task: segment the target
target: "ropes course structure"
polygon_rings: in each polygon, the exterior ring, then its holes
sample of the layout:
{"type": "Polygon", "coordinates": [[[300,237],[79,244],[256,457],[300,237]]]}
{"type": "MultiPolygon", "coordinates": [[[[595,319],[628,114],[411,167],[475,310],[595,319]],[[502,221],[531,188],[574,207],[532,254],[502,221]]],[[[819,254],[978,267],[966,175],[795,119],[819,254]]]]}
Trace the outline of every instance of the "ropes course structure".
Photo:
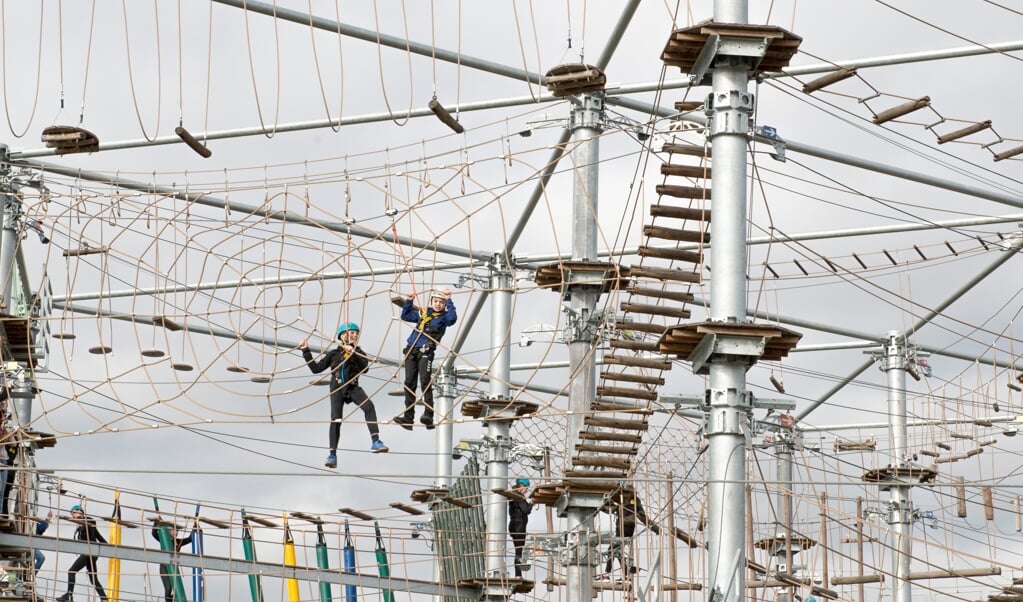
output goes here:
{"type": "Polygon", "coordinates": [[[1023,373],[1014,326],[1020,309],[1023,132],[1007,99],[962,103],[1019,66],[1018,10],[981,0],[959,9],[862,0],[837,36],[829,10],[792,1],[745,9],[745,2],[627,3],[418,3],[378,0],[370,4],[183,0],[175,4],[4,5],[0,12],[5,135],[0,137],[0,327],[5,414],[0,529],[0,593],[13,599],[62,599],[79,558],[96,557],[100,575],[73,595],[123,600],[451,600],[835,600],[894,599],[1023,601],[1019,424],[1023,419],[1023,373]],[[416,328],[428,333],[430,306],[447,291],[458,318],[429,341],[430,398],[404,384],[416,328]],[[311,375],[302,348],[318,359],[349,340],[340,331],[355,331],[369,367],[354,376],[311,375]],[[523,544],[510,538],[510,508],[523,499],[534,505],[523,544]],[[337,450],[327,446],[332,402],[343,406],[337,450]],[[353,381],[375,406],[376,424],[349,395],[353,381]],[[76,537],[93,520],[106,541],[76,537]],[[421,422],[393,421],[415,409],[421,422]],[[419,321],[402,317],[409,298],[419,321]]]}

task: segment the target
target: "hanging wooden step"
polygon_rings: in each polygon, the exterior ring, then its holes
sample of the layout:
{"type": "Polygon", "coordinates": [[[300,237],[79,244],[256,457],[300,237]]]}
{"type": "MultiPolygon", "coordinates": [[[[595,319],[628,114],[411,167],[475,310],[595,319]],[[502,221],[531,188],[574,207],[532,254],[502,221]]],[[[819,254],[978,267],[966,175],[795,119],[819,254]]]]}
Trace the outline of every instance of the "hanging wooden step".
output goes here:
{"type": "Polygon", "coordinates": [[[675,176],[693,178],[698,178],[711,179],[711,167],[703,165],[686,165],[663,163],[660,168],[660,174],[667,176],[675,176]]]}
{"type": "MultiPolygon", "coordinates": [[[[607,471],[587,470],[569,469],[564,472],[565,479],[585,479],[590,478],[595,479],[620,478],[624,478],[628,476],[626,472],[622,471],[609,470],[607,471]]],[[[617,485],[620,487],[620,483],[617,485]]]]}
{"type": "Polygon", "coordinates": [[[645,357],[619,356],[605,356],[603,360],[605,365],[619,365],[640,367],[661,370],[669,370],[671,367],[671,362],[665,359],[645,357]]]}
{"type": "Polygon", "coordinates": [[[584,418],[584,424],[591,427],[610,428],[621,430],[627,430],[644,431],[648,429],[648,422],[644,419],[633,419],[609,418],[594,416],[588,416],[584,418]]]}
{"type": "Polygon", "coordinates": [[[633,277],[642,278],[642,277],[651,278],[662,280],[668,280],[692,283],[698,283],[702,280],[698,273],[678,269],[660,268],[654,268],[641,266],[631,267],[631,273],[633,277]]]}
{"type": "Polygon", "coordinates": [[[663,333],[666,327],[662,325],[654,324],[646,322],[640,322],[618,319],[616,322],[616,327],[624,331],[630,331],[645,332],[657,334],[663,333]]]}
{"type": "Polygon", "coordinates": [[[587,452],[609,454],[634,455],[638,450],[638,446],[619,446],[581,443],[577,443],[575,447],[575,452],[587,452]]]}
{"type": "Polygon", "coordinates": [[[638,341],[611,339],[609,342],[611,348],[616,349],[623,349],[635,351],[647,351],[656,352],[659,348],[659,343],[656,341],[638,341]]]}
{"type": "Polygon", "coordinates": [[[662,146],[661,151],[666,153],[677,154],[700,157],[706,157],[710,158],[712,154],[710,148],[698,145],[673,143],[667,143],[662,146]]]}
{"type": "Polygon", "coordinates": [[[654,238],[666,240],[707,244],[710,240],[710,234],[707,232],[649,225],[643,227],[643,235],[654,238]]]}
{"type": "Polygon", "coordinates": [[[683,302],[692,302],[695,296],[691,293],[682,291],[672,291],[659,288],[646,287],[634,285],[626,289],[630,294],[673,300],[683,302]]]}
{"type": "Polygon", "coordinates": [[[711,210],[702,208],[683,207],[661,204],[650,206],[650,215],[654,217],[663,217],[689,220],[711,222],[711,210]]]}
{"type": "Polygon", "coordinates": [[[579,440],[602,441],[613,441],[617,442],[638,444],[642,443],[642,435],[601,431],[581,431],[578,435],[579,440]]]}
{"type": "Polygon", "coordinates": [[[696,199],[710,199],[710,189],[698,186],[689,186],[660,184],[656,186],[655,191],[659,195],[668,196],[677,198],[696,199]]]}
{"type": "Polygon", "coordinates": [[[646,389],[640,389],[620,387],[604,387],[598,386],[595,393],[599,396],[614,397],[624,397],[636,399],[654,400],[658,397],[656,391],[650,391],[646,389]]]}
{"type": "Polygon", "coordinates": [[[623,312],[627,312],[662,316],[685,319],[689,318],[691,314],[690,310],[682,308],[650,304],[643,304],[623,302],[620,307],[623,312]]]}
{"type": "Polygon", "coordinates": [[[702,253],[697,251],[692,251],[668,248],[641,246],[638,250],[640,257],[651,257],[685,262],[694,264],[698,264],[702,262],[702,253]]]}
{"type": "Polygon", "coordinates": [[[658,386],[662,385],[666,382],[663,377],[622,372],[600,372],[600,379],[637,383],[640,384],[648,384],[658,386]]]}
{"type": "Polygon", "coordinates": [[[674,104],[676,111],[683,112],[689,112],[697,110],[703,107],[704,103],[701,101],[676,101],[674,104]]]}
{"type": "Polygon", "coordinates": [[[587,466],[613,468],[620,469],[628,471],[631,467],[631,462],[627,459],[621,458],[594,456],[576,456],[572,458],[572,466],[587,466]]]}
{"type": "Polygon", "coordinates": [[[650,415],[654,412],[647,407],[638,405],[639,404],[603,399],[598,399],[591,403],[590,410],[596,412],[625,412],[634,415],[650,415]]]}

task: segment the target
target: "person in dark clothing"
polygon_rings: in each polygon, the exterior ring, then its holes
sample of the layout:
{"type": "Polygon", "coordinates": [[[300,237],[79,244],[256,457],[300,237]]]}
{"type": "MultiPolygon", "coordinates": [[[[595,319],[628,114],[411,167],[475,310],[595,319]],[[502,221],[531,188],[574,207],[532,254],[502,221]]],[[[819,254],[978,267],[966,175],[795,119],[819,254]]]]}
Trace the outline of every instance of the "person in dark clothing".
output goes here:
{"type": "MultiPolygon", "coordinates": [[[[107,600],[106,592],[99,581],[95,556],[83,554],[78,556],[69,569],[67,576],[67,592],[55,600],[59,602],[70,602],[73,598],[73,594],[77,572],[84,568],[88,569],[88,576],[102,602],[107,600]]],[[[75,504],[71,509],[71,517],[78,525],[74,535],[75,539],[88,542],[93,542],[106,544],[107,542],[97,528],[95,519],[86,516],[81,506],[75,504]]]]}
{"type": "MultiPolygon", "coordinates": [[[[173,586],[171,578],[172,567],[170,565],[160,564],[160,576],[162,584],[164,588],[164,596],[165,602],[173,602],[173,586]]],[[[183,546],[192,543],[192,534],[182,538],[177,538],[177,527],[172,525],[169,529],[171,540],[174,546],[174,551],[179,552],[183,546]]],[[[154,539],[160,542],[159,531],[159,525],[162,521],[161,517],[157,514],[156,519],[156,525],[152,530],[151,534],[154,539]]]]}
{"type": "Polygon", "coordinates": [[[522,571],[528,568],[528,564],[524,562],[523,553],[525,545],[528,517],[533,507],[525,496],[530,483],[528,479],[518,477],[512,490],[518,497],[508,501],[508,517],[509,521],[508,530],[514,546],[515,570],[515,577],[522,577],[522,571]]]}
{"type": "Polygon", "coordinates": [[[354,403],[362,409],[371,437],[371,452],[376,453],[384,453],[390,449],[380,440],[378,422],[375,406],[358,383],[358,377],[368,369],[368,356],[358,345],[360,330],[357,323],[349,323],[339,326],[337,336],[340,346],[330,349],[319,361],[315,361],[305,339],[297,345],[310,369],[314,374],[330,369],[330,388],[331,422],[329,429],[329,453],[325,463],[326,468],[335,468],[337,464],[336,453],[340,437],[343,404],[354,403]]]}
{"type": "MultiPolygon", "coordinates": [[[[624,548],[626,544],[625,539],[631,539],[635,531],[637,520],[646,523],[646,517],[641,503],[633,492],[621,492],[617,500],[617,504],[611,508],[611,512],[614,516],[614,531],[616,536],[622,540],[612,542],[609,547],[605,571],[605,577],[610,578],[614,559],[618,558],[620,566],[625,570],[624,548]]],[[[635,568],[631,563],[628,570],[630,574],[635,572],[635,568]]]]}
{"type": "Polygon", "coordinates": [[[405,411],[392,420],[407,430],[412,430],[415,419],[416,389],[418,381],[422,391],[422,398],[424,409],[420,422],[430,429],[434,428],[434,411],[432,385],[432,366],[437,345],[449,326],[455,325],[457,318],[456,309],[451,299],[451,291],[444,289],[431,291],[428,309],[417,308],[414,304],[415,293],[409,294],[403,305],[401,319],[417,325],[406,341],[406,346],[403,350],[405,375],[404,388],[405,411]]]}

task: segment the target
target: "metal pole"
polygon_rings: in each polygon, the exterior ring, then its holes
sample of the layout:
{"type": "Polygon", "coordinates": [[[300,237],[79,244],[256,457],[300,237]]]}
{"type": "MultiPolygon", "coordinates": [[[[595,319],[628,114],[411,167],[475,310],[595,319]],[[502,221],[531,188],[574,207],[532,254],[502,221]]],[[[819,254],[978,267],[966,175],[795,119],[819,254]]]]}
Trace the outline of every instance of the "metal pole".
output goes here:
{"type": "MultiPolygon", "coordinates": [[[[776,446],[777,484],[779,488],[777,494],[777,517],[778,531],[775,537],[776,541],[782,541],[784,547],[775,549],[778,562],[784,561],[786,566],[785,571],[779,571],[790,575],[794,572],[792,565],[793,559],[791,542],[792,528],[792,492],[793,488],[792,477],[792,466],[793,458],[791,441],[783,438],[776,446]]],[[[794,589],[786,586],[775,602],[788,602],[793,600],[794,589]]]]}
{"type": "MultiPolygon", "coordinates": [[[[599,144],[604,106],[603,92],[580,95],[571,115],[571,140],[575,179],[573,189],[573,221],[572,260],[577,261],[598,261],[597,238],[599,144]]],[[[569,415],[567,419],[568,450],[574,449],[587,410],[591,407],[596,389],[596,365],[593,353],[596,332],[594,310],[602,288],[598,285],[570,284],[566,319],[570,370],[569,397],[569,415]]],[[[592,531],[592,508],[568,507],[566,511],[566,529],[578,538],[575,551],[568,555],[566,570],[566,602],[589,602],[592,595],[593,560],[589,535],[592,531]]]]}
{"type": "MultiPolygon", "coordinates": [[[[708,553],[707,600],[711,602],[737,602],[744,599],[746,546],[745,529],[746,504],[744,493],[746,456],[744,434],[749,431],[750,400],[745,381],[746,363],[720,356],[710,359],[706,434],[708,441],[708,553]]],[[[712,74],[712,93],[708,100],[711,142],[715,171],[711,191],[715,215],[711,225],[713,245],[711,251],[710,321],[746,322],[745,250],[746,208],[746,148],[753,102],[748,90],[749,67],[741,60],[717,61],[712,74]]],[[[744,0],[715,0],[713,21],[744,25],[747,21],[748,7],[744,0]]]]}
{"type": "MultiPolygon", "coordinates": [[[[506,555],[508,535],[508,501],[493,490],[508,487],[510,441],[510,420],[486,420],[487,442],[487,519],[487,553],[486,566],[488,576],[507,577],[506,555]]],[[[512,281],[511,273],[501,253],[494,255],[490,270],[490,296],[492,303],[491,330],[491,363],[490,400],[509,399],[510,356],[508,348],[510,337],[512,281]]],[[[505,598],[506,593],[501,585],[488,589],[488,597],[505,598]]]]}
{"type": "MultiPolygon", "coordinates": [[[[909,366],[906,339],[899,331],[892,331],[888,335],[881,360],[881,370],[885,372],[887,379],[888,409],[890,425],[889,432],[892,443],[891,468],[904,468],[908,465],[905,459],[907,448],[906,403],[906,372],[909,366]]],[[[909,578],[911,555],[912,508],[909,498],[909,487],[898,480],[890,487],[889,522],[892,526],[892,536],[894,540],[892,547],[893,602],[911,602],[912,588],[909,578]]]]}

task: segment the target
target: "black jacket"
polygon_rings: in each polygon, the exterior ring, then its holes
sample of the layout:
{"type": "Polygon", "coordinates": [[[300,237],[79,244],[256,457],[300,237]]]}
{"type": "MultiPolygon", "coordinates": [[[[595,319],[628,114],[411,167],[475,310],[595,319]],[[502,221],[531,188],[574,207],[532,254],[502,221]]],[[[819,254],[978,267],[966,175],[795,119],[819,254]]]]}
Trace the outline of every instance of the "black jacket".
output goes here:
{"type": "MultiPolygon", "coordinates": [[[[183,538],[174,538],[173,541],[175,545],[175,550],[180,551],[184,545],[192,543],[192,534],[190,533],[189,535],[183,538]]],[[[151,533],[153,538],[160,542],[159,529],[156,527],[154,527],[151,533]]]]}
{"type": "Polygon", "coordinates": [[[524,528],[528,522],[528,517],[531,512],[533,506],[525,499],[516,499],[508,501],[508,511],[509,525],[524,528]]]}
{"type": "Polygon", "coordinates": [[[97,528],[95,519],[88,516],[81,520],[85,522],[79,524],[73,537],[78,540],[104,543],[108,543],[97,528]]]}
{"type": "Polygon", "coordinates": [[[331,373],[330,387],[332,392],[339,391],[348,386],[358,386],[358,377],[368,369],[368,357],[361,347],[356,346],[353,354],[346,359],[344,352],[339,346],[331,349],[319,360],[314,360],[312,353],[308,348],[302,349],[303,357],[312,372],[317,374],[330,367],[331,373]]]}

